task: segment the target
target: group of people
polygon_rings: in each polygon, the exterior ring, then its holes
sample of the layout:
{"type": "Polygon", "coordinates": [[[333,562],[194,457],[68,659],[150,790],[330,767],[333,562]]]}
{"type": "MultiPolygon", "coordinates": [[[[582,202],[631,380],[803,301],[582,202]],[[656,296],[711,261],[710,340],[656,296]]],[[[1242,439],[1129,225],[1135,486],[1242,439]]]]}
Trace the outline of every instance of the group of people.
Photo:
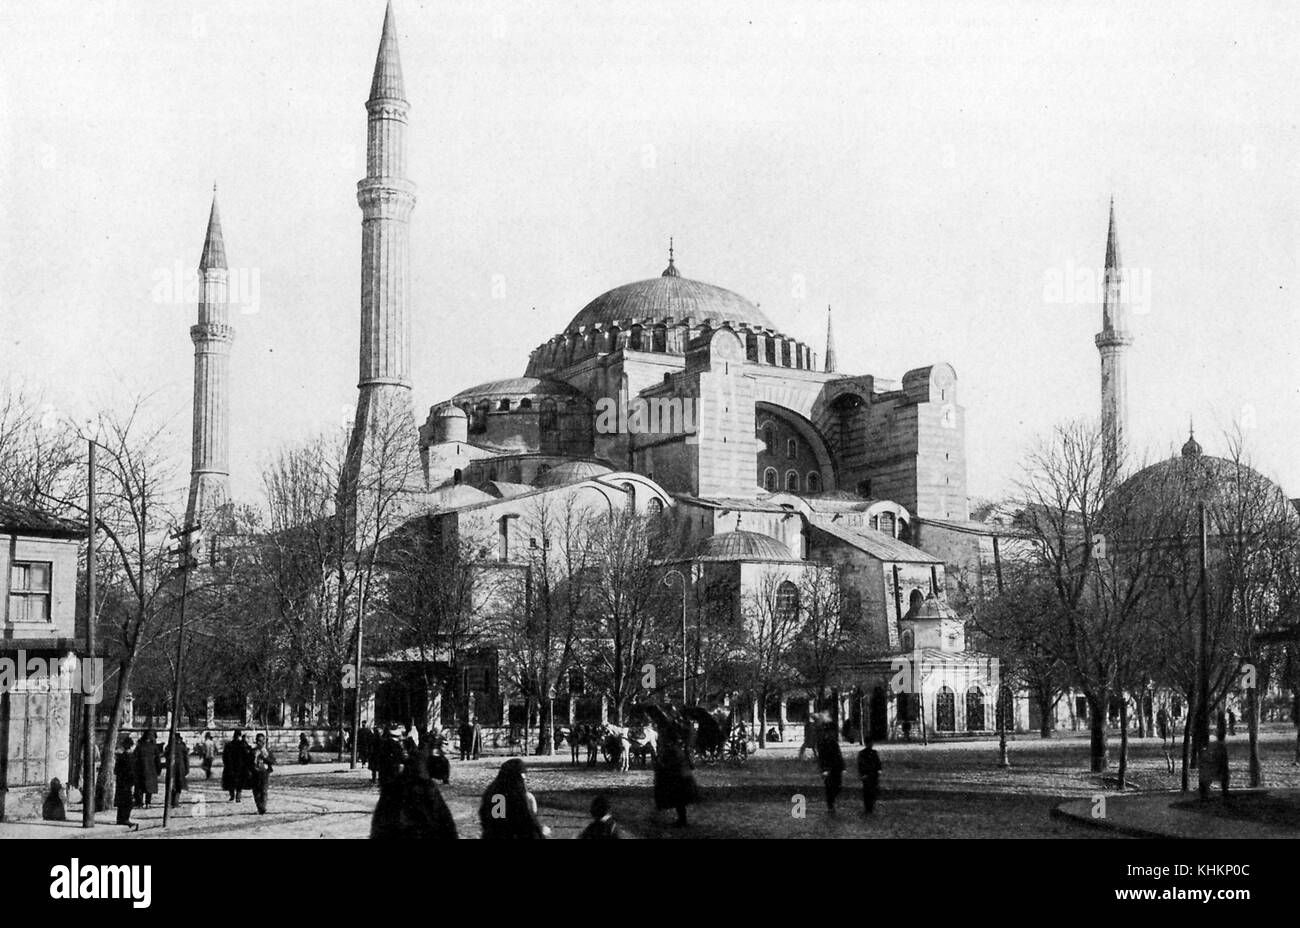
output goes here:
{"type": "Polygon", "coordinates": [[[122,735],[114,765],[115,806],[117,811],[117,824],[138,829],[131,821],[132,810],[136,808],[150,808],[158,789],[160,776],[165,772],[170,779],[172,808],[179,807],[181,794],[188,788],[189,761],[187,745],[179,735],[165,747],[158,744],[156,733],[150,728],[142,734],[138,743],[134,743],[130,735],[122,735]]]}
{"type": "Polygon", "coordinates": [[[243,731],[237,729],[222,750],[222,789],[228,793],[228,801],[239,803],[246,788],[252,791],[258,814],[265,814],[267,809],[267,798],[270,775],[274,769],[276,761],[263,733],[257,733],[253,746],[248,743],[243,731]]]}

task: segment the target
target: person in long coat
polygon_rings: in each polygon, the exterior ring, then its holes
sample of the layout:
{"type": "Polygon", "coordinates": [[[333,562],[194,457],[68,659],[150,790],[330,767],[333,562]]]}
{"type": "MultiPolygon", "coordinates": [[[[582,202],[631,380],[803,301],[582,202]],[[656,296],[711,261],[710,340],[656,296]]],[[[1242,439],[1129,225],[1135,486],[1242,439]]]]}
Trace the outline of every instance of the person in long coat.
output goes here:
{"type": "Polygon", "coordinates": [[[479,816],[483,839],[539,839],[548,837],[550,831],[538,821],[536,799],[526,786],[526,768],[522,758],[512,757],[503,763],[497,775],[484,792],[480,803],[479,816]]]}
{"type": "Polygon", "coordinates": [[[363,767],[367,766],[370,755],[373,738],[371,729],[368,723],[364,723],[359,727],[357,742],[357,754],[359,763],[363,767]]]}
{"type": "Polygon", "coordinates": [[[67,821],[65,788],[57,777],[51,781],[49,788],[42,805],[42,819],[48,821],[67,821]]]}
{"type": "Polygon", "coordinates": [[[160,771],[160,757],[155,733],[151,729],[147,729],[136,746],[134,754],[136,783],[135,788],[136,806],[148,808],[158,787],[158,775],[160,771]]]}
{"type": "Polygon", "coordinates": [[[835,811],[835,803],[842,786],[843,772],[846,766],[840,746],[835,725],[821,725],[817,748],[817,757],[824,783],[827,810],[832,813],[835,811]]]}
{"type": "Polygon", "coordinates": [[[171,782],[171,805],[173,809],[180,806],[180,794],[188,788],[189,760],[187,746],[178,733],[175,744],[169,742],[166,752],[166,765],[171,782]]]}
{"type": "Polygon", "coordinates": [[[457,838],[457,829],[452,815],[436,784],[432,763],[439,755],[435,754],[436,746],[427,742],[418,748],[416,757],[401,774],[381,787],[380,796],[372,817],[370,838],[457,838]]]}
{"type": "Polygon", "coordinates": [[[267,799],[269,784],[269,778],[275,766],[275,758],[267,743],[266,734],[259,733],[256,737],[256,746],[252,749],[249,767],[251,774],[251,784],[258,813],[265,814],[267,807],[267,799]]]}
{"type": "Polygon", "coordinates": [[[117,812],[117,824],[135,828],[131,820],[131,813],[134,806],[135,776],[135,763],[132,740],[129,735],[124,735],[121,740],[121,750],[116,754],[114,768],[115,790],[115,805],[117,812]]]}
{"type": "Polygon", "coordinates": [[[231,739],[224,747],[222,753],[223,764],[222,779],[222,787],[229,795],[228,801],[238,802],[242,801],[242,794],[249,772],[247,766],[249,747],[241,730],[236,730],[231,739]]]}
{"type": "Polygon", "coordinates": [[[205,779],[211,779],[211,774],[212,768],[216,755],[216,747],[214,739],[211,732],[207,732],[202,743],[201,748],[202,767],[205,775],[205,779]]]}
{"type": "Polygon", "coordinates": [[[677,814],[676,824],[681,828],[687,825],[687,806],[699,801],[699,791],[693,770],[693,763],[686,745],[686,735],[683,724],[670,721],[666,717],[659,727],[660,743],[654,766],[654,795],[656,808],[660,810],[674,809],[677,814]]]}

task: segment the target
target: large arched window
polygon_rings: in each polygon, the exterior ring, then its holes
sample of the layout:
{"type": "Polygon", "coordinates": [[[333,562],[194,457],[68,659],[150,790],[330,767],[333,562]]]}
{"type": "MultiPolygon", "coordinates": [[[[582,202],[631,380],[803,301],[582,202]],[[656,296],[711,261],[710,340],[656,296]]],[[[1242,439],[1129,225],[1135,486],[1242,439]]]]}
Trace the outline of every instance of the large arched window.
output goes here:
{"type": "Polygon", "coordinates": [[[778,476],[777,471],[773,468],[767,468],[764,472],[764,488],[768,491],[773,492],[778,489],[778,476]]]}
{"type": "Polygon", "coordinates": [[[762,433],[765,451],[769,454],[774,454],[776,441],[775,430],[771,424],[765,424],[762,429],[762,433]]]}
{"type": "Polygon", "coordinates": [[[924,596],[919,589],[913,589],[909,597],[909,611],[916,608],[922,604],[924,600],[924,596]]]}
{"type": "Polygon", "coordinates": [[[936,695],[935,722],[936,730],[942,732],[955,732],[955,694],[949,687],[943,686],[936,695]]]}
{"type": "Polygon", "coordinates": [[[820,475],[815,471],[811,471],[807,474],[806,481],[806,489],[808,493],[813,494],[819,493],[821,489],[820,475]]]}
{"type": "Polygon", "coordinates": [[[787,440],[787,458],[794,459],[798,457],[798,441],[794,437],[787,440]]]}
{"type": "Polygon", "coordinates": [[[985,731],[985,716],[984,695],[982,689],[977,685],[969,688],[966,694],[966,726],[968,731],[985,731]]]}
{"type": "Polygon", "coordinates": [[[539,422],[539,427],[543,432],[557,429],[559,421],[558,408],[556,402],[552,399],[543,399],[541,406],[541,412],[539,422]]]}
{"type": "Polygon", "coordinates": [[[653,516],[662,513],[664,508],[663,503],[658,497],[651,497],[647,503],[647,513],[653,516]]]}
{"type": "Polygon", "coordinates": [[[798,492],[799,488],[799,476],[798,471],[791,470],[786,473],[785,480],[785,490],[792,492],[798,492]]]}
{"type": "Polygon", "coordinates": [[[776,592],[775,610],[778,621],[787,622],[793,620],[797,615],[799,607],[799,589],[793,582],[786,580],[779,585],[776,592]]]}
{"type": "Polygon", "coordinates": [[[901,634],[901,646],[904,651],[912,651],[915,645],[914,634],[911,629],[906,629],[901,634]]]}

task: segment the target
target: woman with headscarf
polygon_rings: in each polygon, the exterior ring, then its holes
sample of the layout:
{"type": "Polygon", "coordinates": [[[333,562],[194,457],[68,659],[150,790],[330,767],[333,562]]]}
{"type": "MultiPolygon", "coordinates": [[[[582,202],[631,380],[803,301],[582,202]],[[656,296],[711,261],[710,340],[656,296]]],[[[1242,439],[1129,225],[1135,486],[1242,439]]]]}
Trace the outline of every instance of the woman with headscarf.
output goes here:
{"type": "Polygon", "coordinates": [[[42,808],[42,818],[46,821],[67,821],[65,789],[57,777],[51,780],[49,789],[43,801],[42,808]]]}
{"type": "Polygon", "coordinates": [[[131,821],[131,814],[134,804],[135,778],[135,767],[132,740],[129,735],[123,735],[121,741],[121,749],[115,757],[114,771],[115,805],[117,812],[117,824],[136,828],[131,821]]]}
{"type": "Polygon", "coordinates": [[[136,806],[148,808],[158,787],[158,775],[160,771],[160,757],[155,733],[151,729],[147,729],[136,746],[134,756],[136,781],[135,786],[136,806]]]}
{"type": "Polygon", "coordinates": [[[538,822],[536,798],[526,788],[526,768],[522,758],[512,757],[503,763],[497,775],[484,792],[479,809],[479,818],[484,839],[539,839],[549,836],[549,829],[538,822]]]}
{"type": "Polygon", "coordinates": [[[222,753],[223,764],[222,779],[222,788],[228,792],[228,801],[238,802],[242,801],[242,793],[247,775],[247,756],[249,749],[241,730],[235,730],[231,740],[224,747],[222,753]]]}
{"type": "Polygon", "coordinates": [[[457,831],[453,817],[436,784],[431,765],[436,748],[433,743],[427,742],[418,748],[415,760],[406,766],[402,773],[382,786],[379,799],[372,818],[371,838],[457,838],[457,831]]]}

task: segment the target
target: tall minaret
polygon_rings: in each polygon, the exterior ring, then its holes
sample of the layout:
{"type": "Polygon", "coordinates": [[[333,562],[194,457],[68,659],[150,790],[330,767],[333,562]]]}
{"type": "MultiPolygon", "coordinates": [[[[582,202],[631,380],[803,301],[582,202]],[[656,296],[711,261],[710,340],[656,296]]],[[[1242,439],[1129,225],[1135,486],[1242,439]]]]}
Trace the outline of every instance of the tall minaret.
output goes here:
{"type": "Polygon", "coordinates": [[[828,304],[827,324],[826,347],[824,359],[824,371],[828,373],[833,373],[837,370],[836,366],[837,362],[834,341],[831,312],[831,308],[828,304]]]}
{"type": "Polygon", "coordinates": [[[1123,274],[1119,252],[1113,198],[1111,198],[1104,271],[1103,325],[1095,340],[1101,362],[1101,420],[1103,439],[1103,469],[1113,478],[1125,446],[1127,423],[1127,377],[1125,356],[1127,347],[1133,343],[1128,324],[1128,311],[1123,290],[1123,274]]]}
{"type": "Polygon", "coordinates": [[[229,501],[229,357],[235,329],[229,324],[228,297],[228,271],[214,184],[213,198],[204,246],[199,264],[201,280],[197,324],[191,327],[190,334],[195,347],[194,373],[191,480],[187,508],[187,524],[209,517],[229,501]]]}
{"type": "MultiPolygon", "coordinates": [[[[406,160],[405,138],[409,105],[405,97],[392,3],[387,6],[367,107],[368,124],[366,177],[358,183],[357,198],[363,214],[362,241],[359,396],[349,448],[349,479],[356,480],[369,465],[391,470],[387,461],[378,464],[373,453],[380,444],[391,446],[394,418],[409,422],[410,454],[415,454],[416,430],[410,380],[411,326],[409,307],[409,218],[415,203],[415,185],[405,178],[406,160]]],[[[387,460],[392,454],[389,446],[382,453],[387,460]]]]}

